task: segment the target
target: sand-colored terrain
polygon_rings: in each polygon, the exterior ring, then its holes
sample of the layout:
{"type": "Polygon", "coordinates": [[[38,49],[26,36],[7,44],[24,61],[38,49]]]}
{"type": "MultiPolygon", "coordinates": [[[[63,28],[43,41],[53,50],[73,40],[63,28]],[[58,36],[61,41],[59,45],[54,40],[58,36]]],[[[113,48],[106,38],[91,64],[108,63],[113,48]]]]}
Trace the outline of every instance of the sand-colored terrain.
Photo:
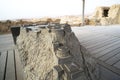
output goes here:
{"type": "MultiPolygon", "coordinates": [[[[0,34],[6,33],[10,32],[10,27],[15,26],[22,26],[26,25],[24,26],[28,25],[28,26],[41,24],[56,23],[56,24],[58,23],[62,24],[66,23],[66,22],[72,26],[81,26],[82,21],[80,20],[82,20],[80,15],[69,15],[65,16],[61,16],[52,18],[54,17],[46,17],[34,19],[35,18],[31,19],[24,19],[14,20],[10,20],[0,21],[0,34]]],[[[109,25],[116,24],[120,24],[120,4],[115,4],[117,5],[113,5],[109,7],[107,6],[108,7],[100,6],[102,7],[97,7],[95,11],[92,15],[86,16],[85,17],[85,25],[109,25]]]]}

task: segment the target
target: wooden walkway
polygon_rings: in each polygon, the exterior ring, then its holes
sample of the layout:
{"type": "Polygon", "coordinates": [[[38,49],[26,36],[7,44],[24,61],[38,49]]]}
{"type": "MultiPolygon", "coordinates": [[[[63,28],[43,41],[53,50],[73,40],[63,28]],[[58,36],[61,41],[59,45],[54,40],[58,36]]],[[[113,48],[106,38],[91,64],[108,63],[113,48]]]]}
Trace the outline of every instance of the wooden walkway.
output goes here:
{"type": "Polygon", "coordinates": [[[10,50],[14,48],[14,46],[13,39],[11,34],[7,34],[5,35],[0,35],[0,52],[3,51],[10,50]]]}
{"type": "Polygon", "coordinates": [[[0,36],[0,80],[23,80],[22,66],[21,65],[20,60],[18,55],[17,50],[14,49],[13,41],[11,40],[13,40],[11,34],[7,35],[4,35],[0,36]],[[7,41],[8,39],[8,43],[7,41]]]}
{"type": "Polygon", "coordinates": [[[102,72],[103,74],[102,75],[106,77],[106,80],[120,80],[120,25],[115,25],[117,26],[102,26],[98,27],[100,26],[94,27],[95,26],[91,27],[90,26],[82,27],[76,27],[72,28],[73,32],[75,32],[75,34],[79,40],[81,44],[85,47],[93,58],[97,61],[100,66],[101,64],[103,69],[102,72]],[[105,71],[106,69],[106,73],[105,71]]]}

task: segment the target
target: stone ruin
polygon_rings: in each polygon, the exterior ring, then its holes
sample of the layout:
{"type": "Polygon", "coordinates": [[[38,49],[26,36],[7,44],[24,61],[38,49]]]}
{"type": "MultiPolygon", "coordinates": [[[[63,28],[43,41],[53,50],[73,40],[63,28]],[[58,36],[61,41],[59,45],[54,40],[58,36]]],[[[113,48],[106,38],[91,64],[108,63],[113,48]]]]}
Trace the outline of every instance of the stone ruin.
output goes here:
{"type": "Polygon", "coordinates": [[[24,72],[24,79],[27,80],[98,80],[99,76],[99,69],[96,64],[96,63],[93,58],[89,55],[87,51],[79,42],[75,35],[72,31],[70,25],[66,24],[64,25],[58,25],[60,26],[52,25],[42,25],[31,27],[21,27],[19,36],[17,39],[17,46],[22,64],[24,72]]]}
{"type": "Polygon", "coordinates": [[[95,25],[107,25],[116,24],[120,24],[120,4],[116,4],[118,5],[113,5],[110,7],[100,7],[96,8],[95,13],[94,12],[93,16],[91,20],[94,20],[95,25]]]}

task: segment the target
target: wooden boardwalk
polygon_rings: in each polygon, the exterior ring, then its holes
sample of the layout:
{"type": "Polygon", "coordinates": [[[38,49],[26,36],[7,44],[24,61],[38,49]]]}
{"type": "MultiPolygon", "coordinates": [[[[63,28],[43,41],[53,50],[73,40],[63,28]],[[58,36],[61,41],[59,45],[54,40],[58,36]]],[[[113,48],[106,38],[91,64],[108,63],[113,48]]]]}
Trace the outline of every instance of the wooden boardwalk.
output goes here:
{"type": "Polygon", "coordinates": [[[102,26],[98,27],[100,26],[94,27],[95,26],[91,27],[87,26],[88,27],[76,27],[72,28],[73,31],[79,40],[81,44],[85,47],[93,58],[97,61],[100,66],[101,64],[103,69],[104,68],[102,71],[103,74],[102,75],[106,77],[106,80],[120,80],[120,25],[115,25],[117,26],[102,26]],[[105,71],[106,69],[106,73],[105,71]]]}
{"type": "Polygon", "coordinates": [[[12,37],[10,33],[9,35],[4,35],[0,36],[0,80],[23,80],[22,66],[21,65],[20,60],[18,55],[17,50],[15,50],[12,37]],[[7,41],[8,39],[8,43],[7,41]]]}
{"type": "Polygon", "coordinates": [[[4,35],[0,35],[0,51],[4,51],[13,49],[14,47],[13,39],[11,34],[8,34],[4,35]]]}

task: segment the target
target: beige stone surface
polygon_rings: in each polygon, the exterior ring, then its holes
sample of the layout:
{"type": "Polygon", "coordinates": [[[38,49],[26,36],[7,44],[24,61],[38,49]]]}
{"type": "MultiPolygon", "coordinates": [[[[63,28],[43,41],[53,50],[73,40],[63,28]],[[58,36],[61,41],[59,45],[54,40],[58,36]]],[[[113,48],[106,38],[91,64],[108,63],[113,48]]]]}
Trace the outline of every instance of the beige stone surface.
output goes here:
{"type": "Polygon", "coordinates": [[[100,7],[96,8],[95,13],[93,15],[92,19],[94,19],[96,24],[103,25],[107,25],[116,24],[120,24],[120,4],[116,4],[114,5],[113,5],[109,7],[100,7]],[[106,18],[104,15],[104,10],[105,10],[108,9],[108,15],[106,18]]]}
{"type": "Polygon", "coordinates": [[[25,33],[27,32],[23,30],[22,30],[17,42],[19,46],[18,47],[20,53],[21,61],[24,66],[24,71],[26,75],[25,78],[26,76],[26,80],[44,80],[48,72],[50,72],[54,65],[55,65],[54,58],[54,54],[55,54],[53,50],[52,39],[51,35],[49,35],[49,33],[47,29],[43,30],[42,30],[41,34],[34,32],[25,33]],[[47,35],[44,35],[45,34],[47,35]]]}
{"type": "Polygon", "coordinates": [[[110,7],[109,14],[108,15],[111,19],[112,20],[112,24],[120,24],[120,4],[116,5],[114,5],[110,7]]]}

